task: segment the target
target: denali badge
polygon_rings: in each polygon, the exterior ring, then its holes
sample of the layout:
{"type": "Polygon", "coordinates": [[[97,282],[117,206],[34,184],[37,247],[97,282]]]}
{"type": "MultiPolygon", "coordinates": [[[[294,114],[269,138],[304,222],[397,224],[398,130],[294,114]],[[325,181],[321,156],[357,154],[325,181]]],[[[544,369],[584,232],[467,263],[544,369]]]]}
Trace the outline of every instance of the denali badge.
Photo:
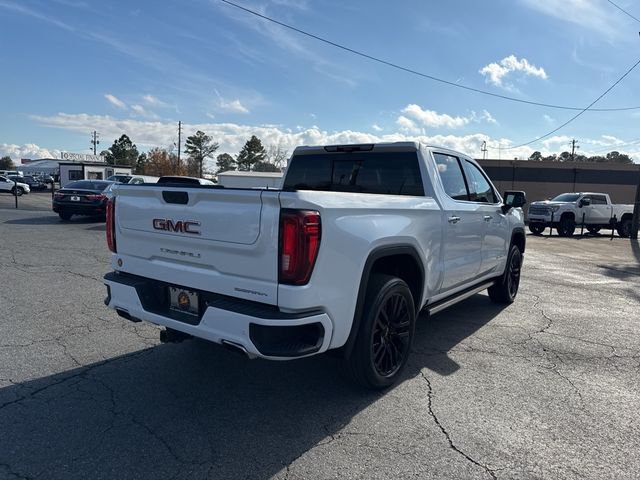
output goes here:
{"type": "Polygon", "coordinates": [[[186,233],[193,234],[200,234],[201,232],[193,227],[201,226],[201,222],[197,221],[174,221],[170,219],[161,219],[157,218],[153,220],[153,228],[158,230],[162,230],[172,232],[186,233]]]}

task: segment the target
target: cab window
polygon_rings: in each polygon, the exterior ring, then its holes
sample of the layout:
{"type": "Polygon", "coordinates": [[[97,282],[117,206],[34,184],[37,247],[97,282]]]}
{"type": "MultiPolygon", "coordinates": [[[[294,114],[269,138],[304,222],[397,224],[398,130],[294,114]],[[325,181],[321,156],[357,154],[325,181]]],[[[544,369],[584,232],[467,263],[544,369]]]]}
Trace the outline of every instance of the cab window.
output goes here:
{"type": "Polygon", "coordinates": [[[476,165],[466,160],[464,162],[464,170],[466,175],[469,191],[470,200],[474,202],[491,203],[498,203],[497,197],[491,185],[484,175],[476,165]]]}
{"type": "Polygon", "coordinates": [[[439,175],[446,193],[454,200],[469,200],[469,197],[465,180],[458,157],[434,152],[434,157],[436,162],[439,175]]]}

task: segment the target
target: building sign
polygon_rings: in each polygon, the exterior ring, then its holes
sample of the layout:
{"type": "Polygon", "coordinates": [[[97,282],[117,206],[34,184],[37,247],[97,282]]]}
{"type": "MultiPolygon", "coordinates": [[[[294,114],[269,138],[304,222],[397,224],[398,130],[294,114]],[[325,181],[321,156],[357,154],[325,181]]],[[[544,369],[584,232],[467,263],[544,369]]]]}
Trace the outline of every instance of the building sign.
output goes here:
{"type": "Polygon", "coordinates": [[[61,159],[66,161],[77,162],[84,162],[105,163],[105,157],[100,155],[85,154],[65,152],[61,152],[61,159]]]}

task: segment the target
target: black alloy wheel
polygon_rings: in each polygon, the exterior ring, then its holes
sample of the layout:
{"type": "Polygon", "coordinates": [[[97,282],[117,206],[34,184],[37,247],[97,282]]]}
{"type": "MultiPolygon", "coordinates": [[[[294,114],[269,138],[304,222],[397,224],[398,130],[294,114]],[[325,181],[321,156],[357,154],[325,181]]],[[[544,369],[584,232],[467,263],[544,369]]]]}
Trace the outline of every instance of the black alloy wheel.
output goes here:
{"type": "Polygon", "coordinates": [[[518,249],[518,254],[511,255],[507,278],[507,283],[509,294],[511,298],[515,298],[517,294],[519,288],[520,278],[522,263],[522,256],[518,249]]]}
{"type": "Polygon", "coordinates": [[[546,227],[544,225],[532,224],[530,222],[529,226],[529,230],[535,235],[541,235],[543,231],[544,231],[546,227]]]}
{"type": "Polygon", "coordinates": [[[632,224],[632,220],[630,219],[626,219],[624,220],[618,224],[617,229],[616,229],[619,236],[623,238],[629,238],[631,234],[632,224]]]}
{"type": "Polygon", "coordinates": [[[575,223],[573,219],[569,217],[562,217],[557,227],[558,235],[562,237],[570,237],[574,234],[575,228],[575,223]]]}
{"type": "Polygon", "coordinates": [[[346,371],[355,382],[368,388],[378,389],[390,387],[401,375],[409,357],[414,335],[417,312],[412,294],[406,282],[400,278],[384,274],[373,274],[368,282],[366,295],[355,342],[352,350],[346,360],[346,371]]]}
{"type": "Polygon", "coordinates": [[[409,351],[409,343],[411,324],[411,318],[409,312],[409,306],[405,296],[399,293],[394,293],[388,297],[380,307],[375,322],[372,334],[371,349],[371,354],[378,374],[385,377],[393,375],[401,368],[409,351]]]}
{"type": "Polygon", "coordinates": [[[491,300],[496,303],[505,304],[513,303],[519,290],[519,286],[523,261],[523,257],[521,252],[517,245],[511,245],[504,272],[502,276],[497,280],[495,284],[488,288],[488,293],[491,300]]]}

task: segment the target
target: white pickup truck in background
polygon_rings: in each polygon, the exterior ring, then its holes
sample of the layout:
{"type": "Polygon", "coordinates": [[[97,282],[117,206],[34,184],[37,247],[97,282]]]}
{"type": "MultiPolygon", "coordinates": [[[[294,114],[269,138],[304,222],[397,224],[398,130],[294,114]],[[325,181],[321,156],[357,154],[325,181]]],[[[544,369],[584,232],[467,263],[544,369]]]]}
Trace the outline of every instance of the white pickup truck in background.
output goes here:
{"type": "Polygon", "coordinates": [[[177,341],[189,335],[216,342],[254,357],[280,360],[303,357],[339,349],[354,380],[374,388],[388,387],[401,375],[411,348],[417,314],[423,309],[432,314],[485,289],[494,302],[511,303],[517,294],[525,245],[523,192],[507,192],[504,200],[475,161],[461,153],[411,142],[382,144],[300,147],[294,151],[280,189],[234,189],[212,186],[175,184],[115,185],[107,214],[107,235],[114,271],[104,276],[108,292],[105,303],[130,321],[147,321],[166,327],[161,334],[162,341],[177,341]]]}
{"type": "Polygon", "coordinates": [[[584,193],[564,193],[550,200],[533,202],[529,205],[528,214],[529,228],[532,233],[539,235],[548,227],[556,228],[559,236],[567,237],[572,236],[577,226],[584,225],[589,232],[594,234],[603,229],[615,229],[620,236],[626,238],[630,236],[633,214],[633,205],[612,204],[609,195],[604,193],[582,192],[584,193]]]}

